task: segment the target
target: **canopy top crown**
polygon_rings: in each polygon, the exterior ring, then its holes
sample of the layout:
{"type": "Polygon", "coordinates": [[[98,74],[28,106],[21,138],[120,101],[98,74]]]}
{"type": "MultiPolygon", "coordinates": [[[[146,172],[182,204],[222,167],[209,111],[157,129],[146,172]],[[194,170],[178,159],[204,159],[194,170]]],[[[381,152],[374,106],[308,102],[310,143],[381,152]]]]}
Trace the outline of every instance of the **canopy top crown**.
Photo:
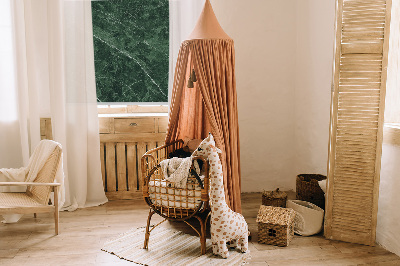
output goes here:
{"type": "Polygon", "coordinates": [[[194,39],[231,39],[224,31],[218,21],[211,5],[210,0],[206,0],[202,11],[194,29],[188,38],[189,40],[194,39]]]}

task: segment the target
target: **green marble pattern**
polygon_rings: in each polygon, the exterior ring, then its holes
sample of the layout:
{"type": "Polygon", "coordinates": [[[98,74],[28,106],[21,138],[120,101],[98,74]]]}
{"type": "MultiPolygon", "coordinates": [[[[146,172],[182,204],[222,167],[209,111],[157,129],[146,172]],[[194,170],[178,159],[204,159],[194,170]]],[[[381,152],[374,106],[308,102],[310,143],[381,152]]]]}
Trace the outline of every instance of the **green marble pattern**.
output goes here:
{"type": "Polygon", "coordinates": [[[168,96],[169,14],[169,5],[168,0],[110,0],[106,1],[92,1],[93,39],[94,45],[95,71],[98,102],[168,102],[168,96]]]}

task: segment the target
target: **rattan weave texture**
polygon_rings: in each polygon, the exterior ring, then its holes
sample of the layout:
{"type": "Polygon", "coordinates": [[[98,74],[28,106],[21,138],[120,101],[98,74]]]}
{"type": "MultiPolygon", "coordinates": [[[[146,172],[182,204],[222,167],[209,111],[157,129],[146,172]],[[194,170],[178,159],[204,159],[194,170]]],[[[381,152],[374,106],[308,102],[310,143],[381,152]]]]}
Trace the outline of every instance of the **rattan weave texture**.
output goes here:
{"type": "MultiPolygon", "coordinates": [[[[33,182],[40,183],[50,183],[54,182],[55,176],[57,169],[58,163],[60,163],[60,159],[61,149],[57,146],[49,157],[33,182]]],[[[51,188],[50,186],[27,186],[27,194],[32,196],[37,202],[43,205],[48,204],[51,188]]]]}
{"type": "Polygon", "coordinates": [[[22,206],[27,207],[36,206],[34,207],[40,206],[42,205],[29,196],[25,193],[15,192],[16,193],[10,192],[8,193],[0,193],[0,197],[1,207],[17,207],[22,206]]]}
{"type": "Polygon", "coordinates": [[[256,222],[258,223],[258,242],[260,243],[281,246],[288,246],[293,237],[294,233],[294,220],[296,215],[295,211],[291,209],[269,206],[261,205],[258,214],[256,222]]]}
{"type": "Polygon", "coordinates": [[[323,191],[317,182],[326,179],[326,176],[318,174],[299,174],[296,178],[296,199],[299,200],[310,202],[314,204],[323,209],[325,209],[325,195],[323,191]]]}
{"type": "Polygon", "coordinates": [[[264,191],[262,195],[262,205],[280,207],[285,208],[286,206],[287,197],[287,193],[284,192],[279,190],[279,188],[275,189],[277,190],[271,191],[264,191]]]}

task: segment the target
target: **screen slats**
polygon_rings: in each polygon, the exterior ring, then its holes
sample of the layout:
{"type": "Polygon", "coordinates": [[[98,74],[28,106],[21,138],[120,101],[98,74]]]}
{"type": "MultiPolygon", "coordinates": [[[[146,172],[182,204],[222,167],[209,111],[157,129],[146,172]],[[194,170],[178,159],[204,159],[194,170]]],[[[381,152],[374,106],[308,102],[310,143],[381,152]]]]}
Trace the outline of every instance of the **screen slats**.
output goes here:
{"type": "Polygon", "coordinates": [[[387,0],[338,0],[337,4],[336,25],[336,40],[333,89],[332,96],[330,138],[328,172],[328,185],[325,230],[325,237],[332,239],[370,245],[375,244],[376,219],[379,179],[381,147],[386,76],[388,32],[391,2],[387,0]]]}

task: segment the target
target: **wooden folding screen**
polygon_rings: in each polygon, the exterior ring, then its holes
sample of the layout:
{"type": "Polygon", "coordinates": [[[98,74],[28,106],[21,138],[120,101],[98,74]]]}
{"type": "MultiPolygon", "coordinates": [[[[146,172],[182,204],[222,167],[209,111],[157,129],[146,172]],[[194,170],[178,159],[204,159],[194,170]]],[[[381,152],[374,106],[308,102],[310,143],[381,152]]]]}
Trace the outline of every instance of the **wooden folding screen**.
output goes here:
{"type": "Polygon", "coordinates": [[[370,245],[375,243],[378,198],[383,119],[387,68],[387,57],[391,4],[391,0],[338,0],[336,12],[336,38],[334,72],[332,95],[330,137],[328,171],[328,185],[325,227],[325,237],[332,239],[370,245]]]}

